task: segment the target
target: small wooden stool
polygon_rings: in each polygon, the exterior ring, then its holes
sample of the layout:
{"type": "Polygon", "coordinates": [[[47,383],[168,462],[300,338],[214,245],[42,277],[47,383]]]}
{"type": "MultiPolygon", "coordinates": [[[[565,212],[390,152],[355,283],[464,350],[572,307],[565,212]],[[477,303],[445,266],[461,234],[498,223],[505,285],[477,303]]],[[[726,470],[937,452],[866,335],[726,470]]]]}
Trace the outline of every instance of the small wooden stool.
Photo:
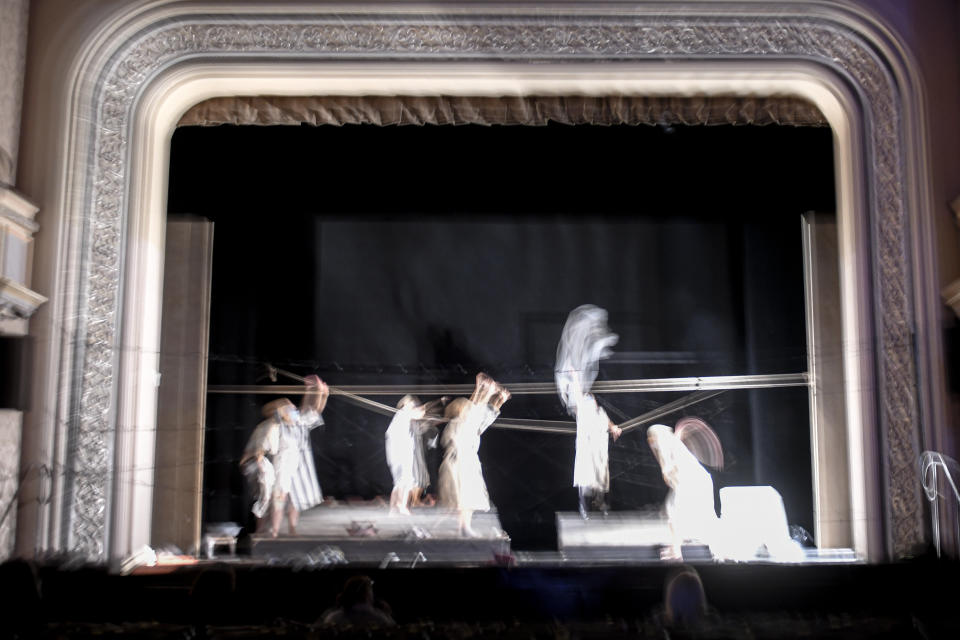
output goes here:
{"type": "Polygon", "coordinates": [[[203,539],[206,552],[206,556],[209,560],[214,558],[214,549],[218,546],[229,546],[229,554],[231,557],[235,556],[237,537],[226,534],[206,534],[203,539]]]}

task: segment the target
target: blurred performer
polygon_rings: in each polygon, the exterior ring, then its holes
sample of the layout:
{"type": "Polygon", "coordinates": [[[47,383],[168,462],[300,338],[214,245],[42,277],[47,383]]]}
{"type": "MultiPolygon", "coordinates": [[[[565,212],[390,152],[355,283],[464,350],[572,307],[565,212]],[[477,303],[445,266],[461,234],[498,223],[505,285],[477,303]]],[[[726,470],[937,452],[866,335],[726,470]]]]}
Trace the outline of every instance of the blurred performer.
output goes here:
{"type": "Polygon", "coordinates": [[[581,395],[589,392],[598,374],[600,360],[609,357],[612,353],[611,347],[617,343],[619,337],[611,332],[607,324],[608,314],[604,309],[591,305],[583,305],[571,311],[562,332],[557,351],[557,360],[555,370],[555,377],[558,393],[566,408],[573,414],[581,395]]]}
{"type": "Polygon", "coordinates": [[[460,536],[471,537],[478,536],[471,527],[472,515],[475,510],[486,511],[491,508],[478,453],[481,435],[497,418],[501,406],[509,399],[511,394],[487,375],[480,372],[476,379],[476,385],[470,399],[456,398],[446,408],[445,417],[450,421],[443,431],[441,441],[445,448],[444,458],[439,470],[439,489],[441,506],[457,510],[460,536]]]}
{"type": "Polygon", "coordinates": [[[579,510],[582,519],[588,519],[588,505],[606,514],[608,507],[606,503],[606,495],[609,491],[608,441],[611,435],[615,441],[620,435],[622,430],[610,420],[593,395],[584,393],[580,395],[575,410],[577,428],[574,473],[574,486],[578,488],[579,510]]]}
{"type": "Polygon", "coordinates": [[[385,443],[386,457],[394,482],[390,503],[391,512],[409,515],[409,503],[414,491],[429,484],[423,450],[423,433],[433,427],[423,420],[431,410],[443,401],[439,400],[421,405],[415,396],[405,395],[398,404],[398,409],[385,433],[385,443]]]}
{"type": "Polygon", "coordinates": [[[440,399],[427,404],[425,420],[420,423],[421,427],[414,437],[414,452],[413,469],[414,485],[409,493],[408,500],[410,506],[434,506],[435,500],[433,496],[425,493],[430,484],[430,474],[427,459],[427,449],[436,449],[439,441],[439,433],[438,424],[443,421],[443,409],[450,399],[445,396],[440,399]]]}
{"type": "Polygon", "coordinates": [[[276,421],[272,418],[274,411],[269,404],[263,407],[264,415],[271,417],[259,423],[249,439],[240,461],[240,468],[252,492],[254,500],[251,510],[256,518],[256,533],[262,533],[269,526],[267,517],[272,504],[272,497],[276,476],[274,467],[271,460],[277,453],[279,448],[279,432],[276,421]]]}
{"type": "Polygon", "coordinates": [[[398,402],[397,409],[385,433],[385,449],[387,462],[390,469],[394,484],[390,499],[390,513],[410,514],[408,503],[410,493],[415,484],[415,455],[417,434],[415,422],[424,415],[424,410],[415,396],[406,395],[398,402]]]}
{"type": "Polygon", "coordinates": [[[274,538],[278,535],[284,512],[287,516],[290,535],[295,535],[299,512],[322,502],[322,496],[316,475],[309,435],[310,430],[324,423],[320,415],[325,407],[329,392],[326,384],[315,375],[306,377],[306,391],[299,411],[290,400],[285,398],[272,401],[263,406],[262,413],[266,418],[254,431],[241,462],[241,466],[250,479],[255,477],[258,489],[254,512],[260,520],[266,516],[265,496],[270,494],[270,533],[274,538]]]}
{"type": "Polygon", "coordinates": [[[662,554],[665,559],[681,559],[681,546],[684,541],[697,540],[709,546],[717,542],[718,520],[715,509],[712,477],[703,464],[722,469],[722,449],[715,433],[705,422],[697,418],[685,418],[678,422],[675,430],[661,424],[651,426],[648,430],[648,442],[659,463],[664,480],[670,490],[666,499],[665,508],[671,535],[671,546],[662,554]]]}
{"type": "Polygon", "coordinates": [[[571,312],[564,327],[558,347],[555,377],[558,393],[569,413],[576,417],[577,430],[573,485],[578,488],[579,510],[582,518],[588,519],[588,503],[604,512],[607,508],[605,498],[609,488],[608,444],[610,435],[616,440],[622,432],[610,420],[589,391],[599,372],[599,361],[612,353],[610,347],[617,342],[618,336],[611,332],[607,324],[607,311],[593,305],[582,305],[571,312]]]}

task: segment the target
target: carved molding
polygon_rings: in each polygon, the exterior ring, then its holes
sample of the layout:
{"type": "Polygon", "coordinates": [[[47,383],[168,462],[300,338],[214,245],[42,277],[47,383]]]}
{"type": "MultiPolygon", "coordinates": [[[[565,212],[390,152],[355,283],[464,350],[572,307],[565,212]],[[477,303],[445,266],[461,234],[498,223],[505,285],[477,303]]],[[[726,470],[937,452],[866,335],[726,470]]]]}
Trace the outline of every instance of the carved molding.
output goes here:
{"type": "Polygon", "coordinates": [[[47,298],[5,277],[0,277],[0,318],[25,319],[30,318],[40,305],[46,302],[47,298]]]}
{"type": "Polygon", "coordinates": [[[941,296],[944,303],[952,309],[957,316],[960,316],[960,279],[957,279],[941,289],[941,296]]]}
{"type": "Polygon", "coordinates": [[[250,13],[239,3],[233,15],[170,15],[174,8],[123,42],[112,42],[109,62],[90,72],[92,122],[83,122],[85,142],[94,153],[80,184],[87,184],[74,217],[83,224],[84,252],[80,257],[78,322],[74,356],[80,364],[72,386],[69,440],[74,455],[67,479],[69,548],[103,560],[113,477],[112,447],[115,437],[114,346],[118,336],[123,230],[126,213],[128,138],[137,96],[155,76],[175,63],[237,55],[264,60],[445,61],[525,62],[702,60],[731,59],[758,62],[771,59],[811,61],[847,78],[860,97],[867,130],[867,164],[873,263],[881,439],[887,443],[886,474],[891,548],[896,557],[908,554],[924,537],[916,472],[919,427],[916,372],[912,343],[914,332],[912,273],[908,258],[909,226],[905,209],[904,138],[899,126],[904,110],[896,83],[866,37],[835,17],[807,9],[790,15],[788,2],[769,14],[758,5],[710,3],[701,15],[659,6],[603,13],[560,5],[538,15],[475,9],[448,15],[318,13],[282,16],[250,13]]]}
{"type": "Polygon", "coordinates": [[[950,207],[954,215],[954,219],[956,224],[960,225],[960,196],[956,196],[950,203],[950,207]]]}
{"type": "Polygon", "coordinates": [[[0,183],[0,216],[23,229],[24,233],[33,233],[39,229],[39,225],[34,221],[39,208],[12,188],[0,183]]]}
{"type": "MultiPolygon", "coordinates": [[[[0,319],[29,319],[41,304],[46,302],[47,298],[29,289],[29,281],[31,253],[28,248],[34,234],[40,227],[34,220],[39,208],[12,188],[0,185],[0,243],[7,243],[7,233],[12,233],[23,246],[22,255],[13,261],[21,263],[14,267],[14,273],[18,273],[17,280],[9,276],[9,270],[5,270],[5,265],[0,263],[0,319]],[[23,273],[27,275],[26,282],[19,281],[23,273]]],[[[0,246],[0,256],[4,255],[8,247],[0,246]]]]}

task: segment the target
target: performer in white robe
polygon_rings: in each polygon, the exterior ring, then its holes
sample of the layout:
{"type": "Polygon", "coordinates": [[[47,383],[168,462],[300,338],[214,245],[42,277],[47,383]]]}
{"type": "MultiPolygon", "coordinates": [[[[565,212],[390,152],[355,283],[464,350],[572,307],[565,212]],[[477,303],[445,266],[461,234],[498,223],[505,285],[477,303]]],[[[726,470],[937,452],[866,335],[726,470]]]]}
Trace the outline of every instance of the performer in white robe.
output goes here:
{"type": "Polygon", "coordinates": [[[424,447],[424,438],[432,434],[433,442],[431,446],[435,447],[438,434],[436,424],[442,421],[443,405],[447,404],[448,398],[444,397],[421,405],[415,396],[407,395],[398,402],[398,410],[385,433],[385,449],[387,461],[394,483],[390,503],[391,512],[409,515],[409,506],[422,506],[421,493],[429,484],[429,473],[426,463],[424,447]]]}
{"type": "Polygon", "coordinates": [[[279,447],[279,432],[276,421],[271,417],[258,425],[249,439],[240,461],[241,470],[251,489],[254,499],[251,509],[257,520],[256,532],[261,534],[267,526],[267,515],[270,510],[273,490],[275,483],[275,472],[271,459],[277,454],[279,447]]]}
{"type": "Polygon", "coordinates": [[[275,400],[264,406],[262,412],[266,418],[256,429],[241,460],[241,465],[248,477],[256,473],[259,490],[254,512],[260,519],[266,515],[264,500],[266,493],[272,489],[270,504],[270,534],[276,538],[285,512],[287,516],[290,535],[295,535],[299,512],[322,502],[322,494],[317,480],[309,434],[312,429],[324,423],[320,415],[325,406],[329,392],[326,385],[315,375],[306,377],[307,392],[299,410],[286,398],[275,400]]]}
{"type": "Polygon", "coordinates": [[[616,440],[622,431],[612,423],[589,390],[598,374],[600,360],[612,354],[610,347],[619,339],[607,326],[607,311],[593,305],[583,305],[571,311],[563,329],[557,351],[555,377],[558,393],[569,413],[576,417],[577,430],[573,485],[578,488],[579,510],[582,518],[588,519],[588,503],[605,513],[607,509],[605,497],[609,489],[608,443],[610,435],[616,440]]]}
{"type": "Polygon", "coordinates": [[[439,472],[440,506],[458,511],[459,532],[462,536],[476,537],[471,525],[473,511],[489,511],[490,503],[478,453],[481,435],[497,418],[501,406],[510,396],[510,392],[482,373],[477,376],[476,387],[470,399],[457,398],[447,406],[445,414],[449,421],[442,434],[441,441],[445,448],[444,456],[439,472]]]}
{"type": "Polygon", "coordinates": [[[394,482],[390,500],[391,513],[410,514],[408,503],[412,489],[417,485],[416,451],[417,441],[420,437],[420,430],[416,422],[425,415],[425,406],[420,404],[414,396],[405,395],[398,404],[398,408],[385,433],[385,447],[386,457],[394,482]]]}
{"type": "Polygon", "coordinates": [[[582,519],[588,519],[588,505],[606,513],[608,508],[605,499],[609,489],[610,479],[608,459],[608,443],[611,435],[615,441],[620,435],[622,431],[610,421],[605,411],[598,404],[593,394],[581,394],[575,408],[577,431],[573,485],[578,488],[579,508],[582,519]]]}
{"type": "Polygon", "coordinates": [[[612,355],[611,347],[618,342],[618,336],[611,332],[607,324],[608,313],[603,309],[589,304],[575,308],[569,315],[562,332],[558,346],[555,370],[555,378],[558,394],[569,412],[573,414],[577,403],[583,393],[588,393],[599,372],[599,361],[612,355]]]}
{"type": "MultiPolygon", "coordinates": [[[[410,491],[408,499],[410,506],[434,506],[434,497],[428,494],[424,495],[430,484],[430,476],[426,453],[426,448],[435,449],[439,441],[438,418],[426,423],[421,431],[414,437],[414,463],[413,467],[414,485],[410,491]]],[[[441,409],[439,418],[442,418],[443,413],[441,409]]],[[[446,402],[446,397],[441,401],[446,402]]]]}
{"type": "Polygon", "coordinates": [[[684,439],[711,443],[708,448],[696,447],[704,460],[715,467],[722,467],[722,452],[719,448],[719,441],[708,425],[699,419],[685,419],[678,424],[677,432],[661,423],[648,428],[648,442],[660,465],[664,480],[670,490],[665,501],[665,509],[671,533],[671,543],[662,556],[667,559],[681,559],[681,547],[684,541],[698,541],[709,545],[716,544],[719,520],[715,510],[712,477],[709,472],[685,444],[684,439]],[[721,457],[717,461],[717,451],[721,457]]]}

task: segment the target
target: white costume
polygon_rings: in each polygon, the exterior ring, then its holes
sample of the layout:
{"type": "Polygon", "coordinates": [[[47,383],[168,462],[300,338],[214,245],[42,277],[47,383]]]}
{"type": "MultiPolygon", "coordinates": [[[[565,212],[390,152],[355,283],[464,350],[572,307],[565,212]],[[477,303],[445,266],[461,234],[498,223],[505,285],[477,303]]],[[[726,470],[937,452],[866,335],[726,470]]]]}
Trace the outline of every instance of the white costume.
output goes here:
{"type": "Polygon", "coordinates": [[[322,496],[316,474],[309,434],[312,429],[324,423],[320,414],[313,410],[308,410],[301,413],[293,411],[293,424],[288,424],[277,418],[273,418],[278,427],[279,439],[278,451],[272,462],[276,472],[276,492],[283,494],[289,493],[291,503],[298,512],[322,503],[322,496]]]}
{"type": "Polygon", "coordinates": [[[608,357],[612,354],[611,347],[618,342],[618,336],[610,331],[607,322],[608,313],[603,309],[592,305],[583,305],[571,311],[563,329],[557,351],[555,370],[555,380],[559,396],[569,411],[573,413],[581,395],[589,391],[598,374],[600,360],[608,357]]]}
{"type": "Polygon", "coordinates": [[[500,413],[487,405],[479,405],[471,402],[469,407],[459,416],[451,420],[443,431],[441,441],[445,448],[444,458],[439,469],[439,489],[441,506],[458,510],[479,511],[489,510],[490,504],[478,453],[481,435],[495,420],[500,413]]]}
{"type": "Polygon", "coordinates": [[[564,326],[558,346],[555,370],[555,379],[558,393],[568,412],[576,417],[577,431],[573,485],[579,489],[579,507],[581,516],[586,520],[588,498],[605,513],[607,509],[604,497],[610,486],[608,455],[610,424],[607,416],[594,397],[588,393],[599,372],[599,361],[612,355],[611,347],[618,341],[618,336],[611,332],[607,324],[608,313],[603,309],[592,305],[581,305],[570,313],[564,326]]]}
{"type": "Polygon", "coordinates": [[[439,437],[437,427],[428,425],[426,428],[415,432],[414,439],[414,460],[413,469],[414,487],[427,488],[430,484],[430,477],[426,459],[426,448],[436,448],[439,437]]]}
{"type": "Polygon", "coordinates": [[[666,483],[670,489],[665,503],[666,515],[678,541],[697,540],[709,545],[716,540],[718,520],[715,509],[712,477],[708,471],[675,434],[671,428],[664,425],[653,425],[648,430],[648,438],[655,450],[666,483]]]}
{"type": "Polygon", "coordinates": [[[413,418],[414,408],[410,406],[406,406],[396,412],[385,433],[385,446],[386,458],[393,478],[394,488],[407,492],[417,485],[416,452],[417,441],[420,437],[416,422],[413,418]]]}
{"type": "Polygon", "coordinates": [[[573,485],[595,492],[608,492],[610,483],[608,457],[609,429],[609,420],[607,414],[597,403],[595,398],[589,394],[581,394],[576,406],[576,450],[573,481],[573,485]]]}
{"type": "Polygon", "coordinates": [[[251,510],[257,518],[263,518],[269,510],[276,477],[274,467],[270,460],[279,450],[279,431],[276,427],[276,420],[272,418],[263,421],[257,426],[248,441],[242,457],[241,470],[251,486],[255,500],[251,510]]]}

